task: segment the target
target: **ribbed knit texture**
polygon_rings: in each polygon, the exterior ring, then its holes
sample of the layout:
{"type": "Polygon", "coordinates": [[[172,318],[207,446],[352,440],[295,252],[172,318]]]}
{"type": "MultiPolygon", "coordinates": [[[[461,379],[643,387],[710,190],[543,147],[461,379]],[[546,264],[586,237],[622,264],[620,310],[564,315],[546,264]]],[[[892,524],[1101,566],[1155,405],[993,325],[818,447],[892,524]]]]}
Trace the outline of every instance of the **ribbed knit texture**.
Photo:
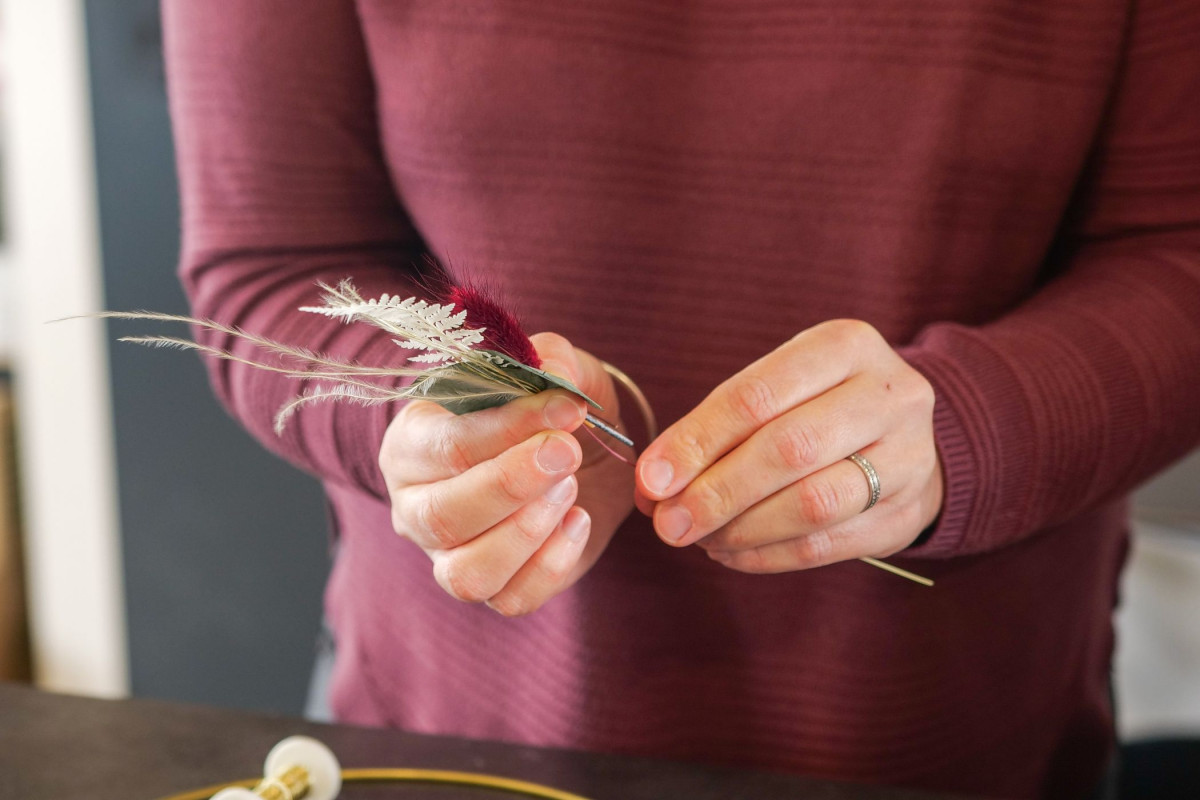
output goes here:
{"type": "Polygon", "coordinates": [[[211,367],[220,399],[268,447],[323,479],[334,505],[342,549],[326,596],[339,643],[334,705],[344,720],[429,731],[783,769],[815,775],[1009,797],[1081,797],[1097,780],[1113,738],[1107,691],[1115,585],[1125,548],[1125,493],[1200,440],[1200,6],[1183,0],[1129,3],[926,0],[894,3],[701,0],[687,3],[484,1],[173,0],[163,5],[184,214],[182,277],[198,314],[365,362],[392,362],[400,353],[380,335],[295,311],[316,299],[315,281],[353,277],[366,294],[415,292],[410,267],[424,251],[488,278],[513,299],[532,330],[555,330],[632,375],[667,424],[689,411],[714,385],[808,326],[838,316],[870,321],[935,385],[937,435],[948,487],[937,529],[897,561],[938,580],[930,591],[853,562],[787,576],[749,577],[658,543],[644,518],[631,518],[588,577],[535,615],[513,621],[451,599],[435,585],[426,556],[393,533],[375,456],[392,409],[310,406],[277,438],[270,419],[299,385],[228,363],[211,367]]]}

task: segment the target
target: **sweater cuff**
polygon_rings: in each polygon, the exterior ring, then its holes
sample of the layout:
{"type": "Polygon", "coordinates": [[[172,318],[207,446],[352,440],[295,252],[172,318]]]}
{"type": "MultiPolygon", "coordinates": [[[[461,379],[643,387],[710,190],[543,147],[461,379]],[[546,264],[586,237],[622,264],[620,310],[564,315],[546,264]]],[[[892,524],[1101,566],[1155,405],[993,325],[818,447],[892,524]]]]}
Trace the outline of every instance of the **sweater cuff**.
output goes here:
{"type": "MultiPolygon", "coordinates": [[[[961,373],[953,361],[942,356],[919,339],[916,344],[897,349],[903,358],[929,380],[935,391],[934,435],[944,480],[943,506],[935,522],[903,555],[915,558],[944,558],[976,552],[987,545],[973,540],[972,531],[978,529],[990,517],[1014,513],[1015,509],[988,509],[989,499],[987,488],[999,477],[994,463],[996,433],[973,381],[961,373]]],[[[1021,393],[1015,376],[993,375],[988,385],[1008,386],[1012,395],[999,405],[1013,410],[1022,406],[1021,393]]],[[[990,366],[991,370],[1008,372],[1002,359],[997,358],[990,366]]],[[[985,405],[994,408],[998,397],[985,405]]],[[[1008,424],[1021,424],[1016,420],[1010,420],[1008,424]]]]}
{"type": "Polygon", "coordinates": [[[933,419],[935,440],[944,480],[943,506],[931,529],[926,531],[915,544],[904,551],[904,557],[925,558],[949,557],[960,549],[976,502],[979,483],[979,466],[971,448],[969,435],[952,399],[958,388],[947,367],[929,354],[914,348],[901,349],[900,354],[931,383],[935,391],[935,402],[933,419]]]}

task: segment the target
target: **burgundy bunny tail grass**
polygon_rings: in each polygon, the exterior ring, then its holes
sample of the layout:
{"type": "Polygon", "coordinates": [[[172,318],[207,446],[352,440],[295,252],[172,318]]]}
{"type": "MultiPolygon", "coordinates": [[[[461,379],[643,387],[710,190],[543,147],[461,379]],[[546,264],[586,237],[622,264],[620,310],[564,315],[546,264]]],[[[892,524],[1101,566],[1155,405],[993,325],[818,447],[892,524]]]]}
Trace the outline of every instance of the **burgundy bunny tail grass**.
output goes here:
{"type": "Polygon", "coordinates": [[[466,324],[469,328],[484,329],[484,343],[487,348],[500,352],[519,362],[538,369],[542,363],[532,343],[515,316],[477,286],[451,286],[443,301],[452,303],[459,309],[467,311],[466,324]]]}
{"type": "Polygon", "coordinates": [[[497,293],[485,284],[473,279],[461,277],[461,270],[454,270],[447,259],[440,260],[427,253],[420,263],[414,264],[415,282],[435,302],[454,305],[456,309],[468,312],[465,323],[469,328],[484,329],[484,347],[504,354],[531,367],[539,368],[542,362],[516,316],[505,308],[496,297],[497,293]],[[456,282],[452,272],[460,273],[460,282],[456,282]]]}
{"type": "Polygon", "coordinates": [[[446,267],[436,258],[429,254],[424,254],[419,260],[411,263],[413,283],[427,296],[440,303],[448,302],[447,298],[455,285],[446,267]]]}

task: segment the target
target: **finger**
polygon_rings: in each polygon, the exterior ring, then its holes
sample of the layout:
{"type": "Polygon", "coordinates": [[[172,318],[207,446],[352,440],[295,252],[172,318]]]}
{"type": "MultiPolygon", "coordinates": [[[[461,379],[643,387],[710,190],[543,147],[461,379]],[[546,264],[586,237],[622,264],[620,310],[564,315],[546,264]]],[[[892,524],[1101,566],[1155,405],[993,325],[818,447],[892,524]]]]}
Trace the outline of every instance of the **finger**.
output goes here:
{"type": "MultiPolygon", "coordinates": [[[[559,335],[550,333],[538,333],[531,338],[543,359],[542,369],[569,380],[583,393],[600,406],[600,409],[586,408],[587,412],[597,413],[610,424],[620,429],[620,407],[613,381],[603,368],[603,363],[586,351],[572,347],[568,341],[559,335]]],[[[576,428],[576,434],[584,448],[584,466],[596,463],[611,456],[608,446],[601,438],[606,435],[589,428],[576,428]]]]}
{"type": "Polygon", "coordinates": [[[637,481],[648,496],[659,501],[674,495],[729,451],[751,436],[755,431],[797,405],[818,396],[858,371],[864,360],[873,356],[880,344],[886,345],[873,327],[860,321],[834,320],[806,330],[715,388],[697,407],[659,436],[638,460],[637,481]]]}
{"type": "Polygon", "coordinates": [[[410,538],[426,550],[444,550],[460,546],[493,527],[577,469],[582,457],[579,443],[569,434],[554,431],[539,434],[507,450],[495,458],[483,462],[455,477],[422,485],[406,487],[392,494],[392,521],[397,532],[410,538]]]}
{"type": "MultiPolygon", "coordinates": [[[[840,525],[862,514],[874,514],[882,507],[878,504],[868,512],[866,506],[870,497],[870,485],[862,470],[852,462],[842,459],[789,485],[755,505],[697,544],[708,552],[727,551],[743,551],[803,536],[840,525]]],[[[904,478],[891,469],[886,476],[879,474],[881,488],[885,488],[889,497],[899,493],[902,487],[895,485],[904,478]]],[[[884,454],[886,447],[873,446],[860,451],[880,472],[876,462],[886,464],[895,462],[884,454]]]]}
{"type": "Polygon", "coordinates": [[[838,462],[846,456],[878,440],[892,424],[884,381],[862,373],[790,411],[760,429],[690,483],[677,496],[659,503],[655,513],[655,528],[664,541],[681,547],[692,544],[718,529],[767,498],[804,477],[838,462]]]}
{"type": "Polygon", "coordinates": [[[643,515],[653,518],[657,503],[646,496],[635,486],[634,493],[634,502],[635,506],[643,515]]]}
{"type": "Polygon", "coordinates": [[[568,380],[602,407],[603,414],[614,421],[619,415],[616,392],[611,379],[604,370],[599,360],[586,351],[573,347],[568,340],[558,334],[542,332],[530,337],[543,361],[543,370],[568,380]]]}
{"type": "Polygon", "coordinates": [[[550,488],[544,495],[531,501],[496,526],[461,546],[432,553],[435,580],[451,595],[466,602],[483,602],[495,596],[539,549],[560,523],[577,496],[578,484],[574,476],[569,476],[550,488]]]}
{"type": "Polygon", "coordinates": [[[403,407],[389,429],[380,453],[380,466],[392,490],[408,485],[429,483],[462,474],[479,463],[495,457],[543,430],[574,431],[583,421],[585,404],[565,391],[552,391],[521,398],[501,406],[458,416],[429,401],[411,401],[403,407]]]}
{"type": "Polygon", "coordinates": [[[560,524],[543,545],[498,594],[488,601],[489,607],[506,616],[512,617],[527,614],[541,607],[545,602],[568,588],[583,574],[580,564],[591,529],[591,519],[584,509],[577,506],[570,509],[560,524]]]}
{"type": "Polygon", "coordinates": [[[543,362],[541,369],[559,376],[579,385],[582,371],[573,345],[564,337],[558,334],[550,332],[540,332],[532,335],[529,339],[543,362]]]}
{"type": "Polygon", "coordinates": [[[710,558],[734,570],[757,574],[779,573],[813,568],[861,557],[886,557],[901,550],[913,541],[917,531],[916,504],[892,501],[877,506],[870,511],[853,517],[842,524],[816,532],[747,550],[733,551],[714,550],[709,552],[710,558]]]}

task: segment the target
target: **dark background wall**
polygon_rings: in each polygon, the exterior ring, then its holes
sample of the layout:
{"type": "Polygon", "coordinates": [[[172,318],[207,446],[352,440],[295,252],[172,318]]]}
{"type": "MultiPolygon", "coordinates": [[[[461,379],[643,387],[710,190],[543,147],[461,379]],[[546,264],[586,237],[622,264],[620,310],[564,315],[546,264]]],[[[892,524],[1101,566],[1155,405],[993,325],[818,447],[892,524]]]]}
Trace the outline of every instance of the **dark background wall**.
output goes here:
{"type": "MultiPolygon", "coordinates": [[[[147,332],[147,324],[122,323],[110,326],[112,379],[133,692],[137,695],[297,713],[302,709],[320,617],[320,593],[328,568],[324,505],[318,483],[265,452],[225,415],[211,395],[200,361],[192,354],[148,349],[114,342],[124,332],[147,332]]],[[[179,239],[176,186],[165,91],[157,0],[89,0],[86,5],[106,307],[186,313],[185,300],[175,276],[179,239]]]]}

